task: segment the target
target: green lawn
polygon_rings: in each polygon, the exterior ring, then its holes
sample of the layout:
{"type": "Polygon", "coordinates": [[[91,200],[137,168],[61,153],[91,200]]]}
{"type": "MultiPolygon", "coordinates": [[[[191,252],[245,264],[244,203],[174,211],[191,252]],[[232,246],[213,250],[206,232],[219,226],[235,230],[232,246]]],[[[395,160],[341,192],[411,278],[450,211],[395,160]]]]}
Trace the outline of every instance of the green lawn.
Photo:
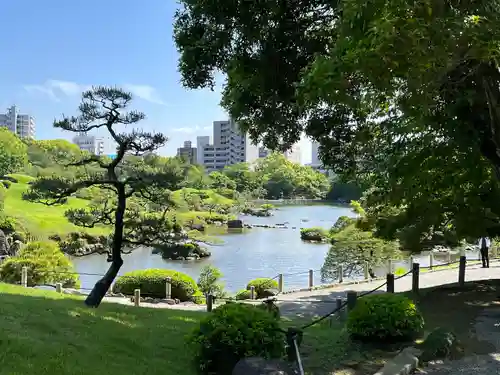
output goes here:
{"type": "Polygon", "coordinates": [[[85,308],[81,299],[46,291],[29,289],[0,283],[0,375],[56,375],[63,374],[94,375],[98,374],[119,375],[127,374],[134,375],[195,375],[189,352],[185,346],[185,335],[190,333],[204,313],[177,310],[138,308],[130,306],[103,303],[98,309],[85,308]]]}
{"type": "MultiPolygon", "coordinates": [[[[47,237],[51,234],[63,234],[75,231],[82,231],[82,228],[76,226],[69,222],[64,215],[65,211],[71,208],[81,208],[86,207],[88,201],[76,198],[70,198],[67,204],[59,206],[48,206],[23,200],[22,195],[29,187],[28,182],[34,178],[23,175],[10,175],[20,181],[17,183],[12,183],[6,191],[6,196],[4,204],[5,215],[16,218],[20,225],[34,236],[47,237]]],[[[88,229],[89,232],[99,234],[108,232],[110,230],[102,226],[101,228],[88,229]]]]}

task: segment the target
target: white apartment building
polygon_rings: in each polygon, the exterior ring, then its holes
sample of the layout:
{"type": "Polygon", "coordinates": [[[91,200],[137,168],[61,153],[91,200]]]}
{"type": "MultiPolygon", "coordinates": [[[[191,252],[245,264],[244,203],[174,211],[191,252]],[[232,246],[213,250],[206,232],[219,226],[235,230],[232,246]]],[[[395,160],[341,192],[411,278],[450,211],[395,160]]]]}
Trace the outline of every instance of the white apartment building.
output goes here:
{"type": "Polygon", "coordinates": [[[316,141],[312,141],[311,144],[311,165],[316,166],[318,166],[322,164],[319,158],[319,143],[316,141]]]}
{"type": "Polygon", "coordinates": [[[87,135],[86,133],[80,133],[73,138],[73,143],[77,145],[81,150],[87,151],[93,154],[98,155],[103,155],[105,150],[105,145],[104,138],[91,135],[87,135]]]}
{"type": "Polygon", "coordinates": [[[236,164],[242,162],[252,163],[259,158],[259,150],[258,146],[252,143],[248,134],[241,132],[236,123],[232,120],[224,121],[213,121],[213,143],[209,136],[203,136],[197,137],[197,157],[198,163],[204,165],[208,173],[217,170],[221,170],[226,166],[236,164]]]}
{"type": "MultiPolygon", "coordinates": [[[[288,160],[294,163],[301,164],[301,151],[299,143],[295,143],[288,151],[283,152],[284,157],[288,160]]],[[[270,154],[270,150],[269,150],[263,146],[259,148],[259,158],[264,158],[268,156],[270,154]]]]}
{"type": "Polygon", "coordinates": [[[33,117],[28,114],[20,114],[16,106],[14,105],[8,108],[6,114],[0,114],[0,126],[8,128],[11,132],[15,133],[18,137],[23,138],[28,138],[35,139],[35,121],[33,117]]]}

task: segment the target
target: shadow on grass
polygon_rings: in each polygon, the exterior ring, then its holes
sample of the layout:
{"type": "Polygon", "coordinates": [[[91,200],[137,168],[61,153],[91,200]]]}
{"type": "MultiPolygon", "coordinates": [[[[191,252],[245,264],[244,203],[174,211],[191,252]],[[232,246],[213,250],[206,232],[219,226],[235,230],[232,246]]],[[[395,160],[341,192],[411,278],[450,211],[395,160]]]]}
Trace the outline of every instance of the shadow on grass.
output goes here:
{"type": "MultiPolygon", "coordinates": [[[[485,314],[497,316],[500,322],[500,280],[470,281],[462,288],[455,284],[437,287],[422,289],[417,297],[408,292],[402,293],[415,301],[423,315],[426,323],[424,336],[437,327],[445,328],[455,333],[462,344],[462,356],[489,354],[495,353],[495,345],[476,334],[475,327],[478,318],[485,314]]],[[[371,375],[380,369],[386,361],[394,357],[402,348],[416,343],[377,344],[377,346],[363,344],[350,340],[343,323],[337,319],[328,319],[305,330],[301,351],[305,369],[307,374],[324,375],[340,374],[345,375],[371,375]]],[[[332,291],[333,293],[299,298],[295,301],[279,303],[283,315],[287,315],[288,324],[296,327],[309,322],[316,316],[320,316],[336,308],[335,299],[345,297],[345,292],[332,291]],[[308,303],[300,302],[314,300],[315,298],[321,301],[308,303]]],[[[498,341],[500,338],[500,328],[491,326],[498,332],[498,341]]],[[[383,291],[378,291],[374,293],[383,293],[383,291]]]]}
{"type": "Polygon", "coordinates": [[[75,298],[60,298],[49,292],[36,293],[32,296],[10,294],[16,291],[3,292],[3,286],[0,290],[0,341],[0,374],[46,375],[53,374],[138,374],[159,375],[196,374],[191,365],[191,355],[185,344],[185,338],[197,324],[203,313],[177,310],[138,308],[104,303],[97,309],[90,309],[85,307],[82,300],[75,298]]]}

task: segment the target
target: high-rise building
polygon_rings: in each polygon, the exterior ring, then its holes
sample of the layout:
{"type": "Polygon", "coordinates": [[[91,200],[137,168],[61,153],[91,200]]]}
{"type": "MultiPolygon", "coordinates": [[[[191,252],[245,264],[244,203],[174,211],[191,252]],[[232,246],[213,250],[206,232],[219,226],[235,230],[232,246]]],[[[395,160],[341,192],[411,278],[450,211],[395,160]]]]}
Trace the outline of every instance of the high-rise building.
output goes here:
{"type": "Polygon", "coordinates": [[[8,108],[6,114],[0,114],[0,126],[8,128],[12,132],[21,138],[28,138],[35,139],[35,121],[33,117],[28,114],[20,114],[16,106],[14,105],[8,108]]]}
{"type": "Polygon", "coordinates": [[[177,156],[182,158],[191,164],[195,164],[198,162],[197,157],[197,149],[195,146],[193,149],[191,141],[185,141],[183,147],[177,149],[177,156]]]}
{"type": "MultiPolygon", "coordinates": [[[[295,143],[288,151],[283,152],[284,157],[288,160],[294,163],[301,164],[301,151],[299,143],[295,143]]],[[[269,150],[263,146],[259,148],[259,158],[263,158],[267,157],[270,153],[270,150],[269,150]]]]}
{"type": "Polygon", "coordinates": [[[86,134],[86,133],[82,132],[73,138],[73,143],[77,145],[81,150],[87,151],[93,154],[98,155],[103,155],[105,150],[105,145],[104,138],[86,134]]]}
{"type": "Polygon", "coordinates": [[[316,141],[312,141],[311,144],[311,165],[318,166],[322,164],[319,158],[319,143],[316,141]]]}
{"type": "Polygon", "coordinates": [[[246,162],[251,163],[259,158],[259,150],[258,146],[252,143],[248,134],[242,132],[233,120],[228,120],[224,121],[213,121],[213,142],[210,142],[210,137],[206,136],[197,137],[198,159],[199,163],[204,165],[208,172],[217,170],[221,170],[226,166],[236,164],[242,162],[246,162]]]}

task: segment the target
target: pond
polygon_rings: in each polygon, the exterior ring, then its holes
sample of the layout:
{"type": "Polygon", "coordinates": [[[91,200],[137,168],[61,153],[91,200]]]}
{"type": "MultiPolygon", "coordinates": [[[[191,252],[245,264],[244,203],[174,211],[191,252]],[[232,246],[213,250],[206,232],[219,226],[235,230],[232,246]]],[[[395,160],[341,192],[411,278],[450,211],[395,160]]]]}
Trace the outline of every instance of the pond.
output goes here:
{"type": "MultiPolygon", "coordinates": [[[[150,249],[140,248],[129,254],[124,256],[124,264],[119,274],[138,269],[159,268],[179,270],[197,279],[202,266],[211,264],[223,271],[226,288],[232,292],[243,289],[249,280],[259,277],[274,277],[281,273],[288,274],[285,281],[287,289],[307,286],[309,269],[318,270],[315,274],[315,284],[320,282],[319,272],[329,247],[328,244],[316,244],[306,243],[300,240],[300,228],[320,226],[329,229],[340,216],[355,216],[350,208],[330,205],[300,205],[298,206],[282,206],[270,217],[241,216],[242,221],[251,224],[278,224],[287,223],[288,229],[252,228],[240,233],[229,234],[219,237],[224,243],[217,246],[209,246],[213,256],[199,261],[165,261],[158,255],[152,255],[150,249]]],[[[104,274],[109,265],[104,255],[92,255],[87,257],[73,259],[77,272],[83,273],[104,274]]],[[[91,288],[100,277],[81,275],[82,289],[91,288]]]]}

